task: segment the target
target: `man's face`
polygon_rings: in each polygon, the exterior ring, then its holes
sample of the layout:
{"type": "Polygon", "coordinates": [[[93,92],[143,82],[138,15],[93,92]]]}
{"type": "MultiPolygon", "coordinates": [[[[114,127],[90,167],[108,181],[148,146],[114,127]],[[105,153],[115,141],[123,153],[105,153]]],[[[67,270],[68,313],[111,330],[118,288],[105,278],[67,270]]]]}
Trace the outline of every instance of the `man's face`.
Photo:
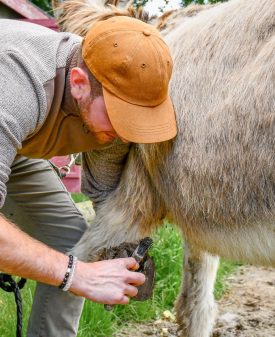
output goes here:
{"type": "Polygon", "coordinates": [[[82,119],[89,130],[95,137],[100,144],[106,144],[111,143],[114,139],[119,138],[115,131],[109,119],[104,101],[103,96],[96,97],[93,101],[89,95],[84,101],[80,102],[80,107],[82,119]]]}
{"type": "Polygon", "coordinates": [[[95,137],[99,144],[106,144],[111,143],[114,139],[119,138],[124,142],[128,141],[118,136],[113,127],[109,119],[106,108],[103,96],[92,98],[91,88],[87,72],[79,67],[74,67],[71,71],[70,77],[71,93],[76,100],[78,104],[80,111],[80,115],[84,123],[88,129],[95,137]]]}
{"type": "Polygon", "coordinates": [[[109,119],[106,108],[103,96],[96,97],[93,101],[90,96],[83,101],[79,102],[80,109],[82,118],[85,124],[89,130],[95,137],[100,144],[106,144],[111,143],[114,139],[119,138],[112,125],[109,119]]]}

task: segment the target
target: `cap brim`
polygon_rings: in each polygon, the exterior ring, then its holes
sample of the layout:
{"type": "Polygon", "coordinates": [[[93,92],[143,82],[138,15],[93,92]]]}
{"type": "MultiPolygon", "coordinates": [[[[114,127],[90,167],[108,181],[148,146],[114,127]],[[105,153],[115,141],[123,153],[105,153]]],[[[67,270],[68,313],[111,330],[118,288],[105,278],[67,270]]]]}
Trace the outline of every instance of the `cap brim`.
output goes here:
{"type": "Polygon", "coordinates": [[[108,115],[113,127],[119,136],[131,142],[138,143],[155,143],[165,141],[174,138],[177,133],[177,129],[175,115],[172,103],[169,97],[159,105],[154,107],[146,107],[132,104],[122,100],[108,91],[108,90],[103,87],[103,93],[108,115]]]}

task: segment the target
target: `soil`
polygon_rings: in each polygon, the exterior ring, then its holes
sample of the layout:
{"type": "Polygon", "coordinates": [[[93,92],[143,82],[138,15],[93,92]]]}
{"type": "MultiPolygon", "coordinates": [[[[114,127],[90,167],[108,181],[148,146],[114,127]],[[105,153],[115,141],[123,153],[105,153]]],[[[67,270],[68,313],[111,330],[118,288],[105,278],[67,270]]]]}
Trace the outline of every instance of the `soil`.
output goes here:
{"type": "MultiPolygon", "coordinates": [[[[250,267],[241,267],[236,274],[232,275],[227,281],[229,287],[222,299],[218,301],[219,308],[219,312],[215,328],[213,333],[213,337],[275,337],[275,269],[250,267]]],[[[115,337],[177,337],[177,329],[174,314],[166,310],[160,319],[144,324],[136,324],[128,326],[115,335],[115,337]]]]}

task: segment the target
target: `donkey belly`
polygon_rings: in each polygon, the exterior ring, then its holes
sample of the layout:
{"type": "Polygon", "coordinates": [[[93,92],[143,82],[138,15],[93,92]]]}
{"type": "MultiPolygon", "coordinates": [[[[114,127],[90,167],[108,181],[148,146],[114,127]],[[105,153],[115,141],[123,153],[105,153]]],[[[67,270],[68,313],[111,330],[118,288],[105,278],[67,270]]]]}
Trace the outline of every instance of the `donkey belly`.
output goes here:
{"type": "Polygon", "coordinates": [[[192,226],[192,231],[182,227],[185,236],[189,243],[201,250],[209,252],[211,254],[220,256],[226,259],[259,265],[266,265],[275,267],[275,225],[263,221],[262,223],[248,224],[241,226],[235,226],[234,228],[213,226],[205,228],[199,225],[194,231],[194,223],[192,226]]]}

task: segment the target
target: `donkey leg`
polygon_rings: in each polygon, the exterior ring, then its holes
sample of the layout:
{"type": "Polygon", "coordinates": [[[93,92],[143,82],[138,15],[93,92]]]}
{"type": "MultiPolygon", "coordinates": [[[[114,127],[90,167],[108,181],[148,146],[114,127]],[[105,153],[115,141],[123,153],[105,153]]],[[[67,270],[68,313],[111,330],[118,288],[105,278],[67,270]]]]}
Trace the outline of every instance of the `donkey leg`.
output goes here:
{"type": "Polygon", "coordinates": [[[79,242],[72,249],[71,253],[77,256],[81,261],[93,261],[97,260],[97,253],[103,248],[107,248],[117,246],[124,242],[136,242],[148,234],[141,230],[137,222],[130,225],[126,225],[128,219],[125,219],[125,213],[117,209],[110,207],[104,207],[97,211],[96,216],[91,225],[85,232],[79,242]]]}
{"type": "Polygon", "coordinates": [[[177,319],[181,337],[209,337],[212,331],[216,314],[216,306],[213,293],[217,270],[219,262],[219,258],[201,251],[195,253],[186,243],[185,247],[184,278],[181,293],[178,298],[176,303],[177,319]]]}

